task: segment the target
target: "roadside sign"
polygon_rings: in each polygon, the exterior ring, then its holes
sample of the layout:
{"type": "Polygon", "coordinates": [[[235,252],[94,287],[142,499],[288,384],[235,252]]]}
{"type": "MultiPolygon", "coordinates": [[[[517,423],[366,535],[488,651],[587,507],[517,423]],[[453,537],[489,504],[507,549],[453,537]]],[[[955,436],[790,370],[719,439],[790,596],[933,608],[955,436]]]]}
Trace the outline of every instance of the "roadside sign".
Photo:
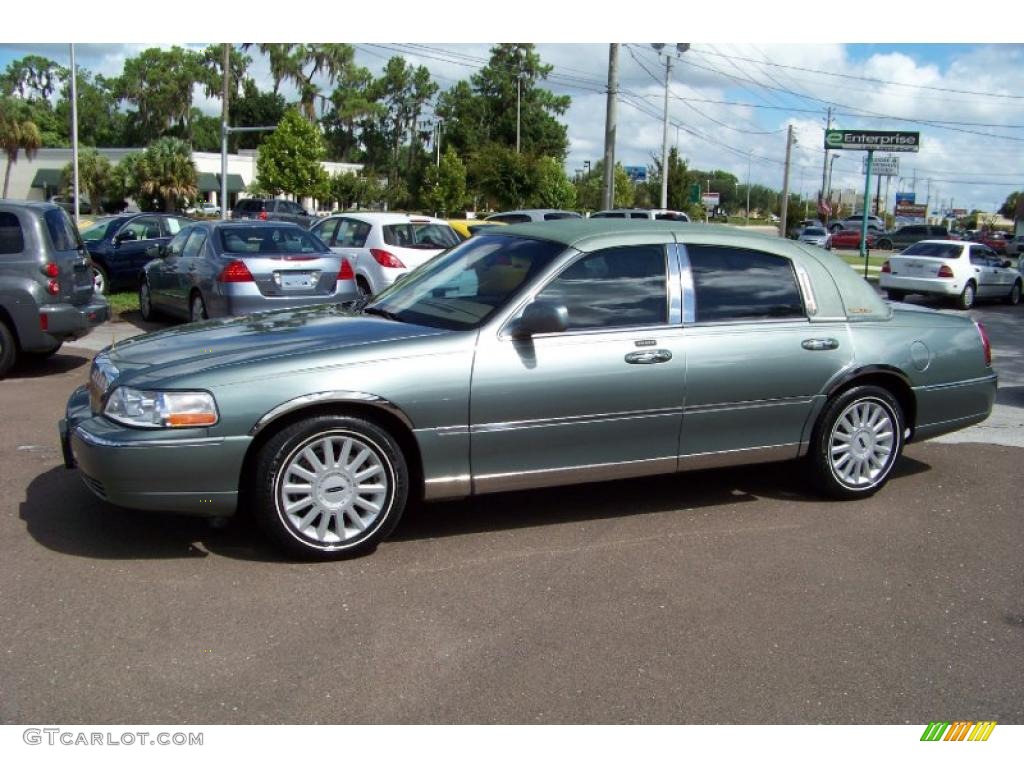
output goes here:
{"type": "Polygon", "coordinates": [[[647,178],[647,170],[646,166],[625,166],[624,169],[632,182],[644,182],[647,178]]]}
{"type": "Polygon", "coordinates": [[[897,192],[895,195],[895,200],[896,204],[907,203],[914,204],[916,199],[916,194],[913,192],[897,192]]]}
{"type": "MultiPolygon", "coordinates": [[[[873,159],[871,171],[873,176],[899,176],[899,160],[898,156],[892,155],[876,155],[873,159]]],[[[862,174],[867,174],[867,154],[862,159],[862,174]]]]}
{"type": "Polygon", "coordinates": [[[701,198],[701,190],[699,182],[691,185],[690,191],[689,202],[695,204],[700,202],[701,198]]]}
{"type": "Polygon", "coordinates": [[[713,209],[718,207],[720,203],[720,193],[716,192],[706,192],[700,197],[705,208],[709,209],[713,209]]]}
{"type": "Polygon", "coordinates": [[[824,149],[829,150],[877,150],[889,152],[918,152],[920,143],[920,132],[890,131],[850,130],[834,129],[825,131],[824,138],[824,149]]]}

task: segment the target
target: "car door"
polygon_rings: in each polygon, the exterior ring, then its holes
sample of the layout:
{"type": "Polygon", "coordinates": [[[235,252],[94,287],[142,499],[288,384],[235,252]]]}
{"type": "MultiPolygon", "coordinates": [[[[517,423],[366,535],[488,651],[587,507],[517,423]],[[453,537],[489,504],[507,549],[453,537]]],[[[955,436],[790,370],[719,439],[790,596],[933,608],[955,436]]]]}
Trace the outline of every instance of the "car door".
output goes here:
{"type": "Polygon", "coordinates": [[[150,290],[151,302],[154,307],[177,314],[181,312],[180,308],[175,303],[174,297],[177,292],[177,271],[183,250],[193,228],[189,227],[183,229],[168,242],[158,260],[151,263],[146,273],[150,290]]]}
{"type": "Polygon", "coordinates": [[[370,264],[372,258],[366,245],[372,227],[371,223],[343,217],[339,219],[334,238],[331,244],[332,251],[346,257],[354,270],[363,274],[372,273],[375,264],[370,264]]]}
{"type": "Polygon", "coordinates": [[[600,250],[579,255],[536,293],[536,300],[566,306],[569,320],[568,330],[516,340],[503,331],[490,338],[482,333],[474,363],[470,410],[471,463],[475,491],[487,492],[675,471],[685,385],[686,364],[679,310],[678,262],[668,236],[648,235],[644,244],[600,250]]]}
{"type": "Polygon", "coordinates": [[[801,288],[797,270],[789,259],[753,248],[690,244],[681,252],[684,293],[685,354],[687,359],[686,397],[680,442],[680,467],[694,468],[795,458],[810,414],[825,386],[852,361],[854,352],[844,317],[828,322],[810,322],[806,306],[815,302],[804,295],[811,287],[801,288]]]}
{"type": "Polygon", "coordinates": [[[141,273],[142,269],[153,257],[153,249],[166,242],[161,225],[160,217],[153,215],[143,215],[132,219],[122,226],[113,238],[113,248],[108,263],[110,270],[109,276],[114,283],[130,283],[134,286],[137,275],[141,273]]]}
{"type": "MultiPolygon", "coordinates": [[[[970,258],[973,273],[977,283],[977,297],[991,297],[1001,295],[1004,291],[1001,282],[1001,274],[998,266],[999,261],[994,252],[985,245],[975,245],[971,247],[970,258]]],[[[1004,292],[1009,292],[1007,287],[1004,292]]]]}
{"type": "Polygon", "coordinates": [[[172,296],[173,306],[180,312],[189,312],[192,290],[198,286],[198,274],[200,267],[199,261],[201,250],[207,239],[207,233],[204,227],[199,226],[192,228],[174,272],[175,287],[172,296]]]}

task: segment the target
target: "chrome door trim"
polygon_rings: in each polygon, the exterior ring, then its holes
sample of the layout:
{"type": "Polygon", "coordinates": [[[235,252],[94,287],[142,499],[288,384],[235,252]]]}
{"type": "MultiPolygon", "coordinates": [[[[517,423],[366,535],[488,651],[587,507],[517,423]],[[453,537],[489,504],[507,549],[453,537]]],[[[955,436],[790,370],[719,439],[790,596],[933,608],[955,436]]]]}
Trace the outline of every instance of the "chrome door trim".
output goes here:
{"type": "Polygon", "coordinates": [[[696,454],[690,454],[679,457],[679,471],[716,468],[732,466],[742,464],[766,463],[793,459],[797,458],[801,443],[788,443],[779,445],[765,446],[696,454]]]}
{"type": "Polygon", "coordinates": [[[684,415],[692,414],[718,412],[793,405],[810,405],[814,400],[815,396],[798,396],[794,397],[758,400],[705,404],[694,406],[687,406],[683,408],[684,415]]]}
{"type": "Polygon", "coordinates": [[[591,414],[513,422],[506,422],[479,424],[471,427],[471,433],[489,433],[551,427],[557,427],[632,419],[654,418],[666,416],[678,416],[682,409],[678,408],[667,408],[615,413],[591,414]]]}
{"type": "Polygon", "coordinates": [[[677,460],[675,456],[643,460],[578,466],[554,469],[532,470],[478,476],[474,477],[473,493],[491,493],[602,481],[672,473],[676,470],[677,460]]]}

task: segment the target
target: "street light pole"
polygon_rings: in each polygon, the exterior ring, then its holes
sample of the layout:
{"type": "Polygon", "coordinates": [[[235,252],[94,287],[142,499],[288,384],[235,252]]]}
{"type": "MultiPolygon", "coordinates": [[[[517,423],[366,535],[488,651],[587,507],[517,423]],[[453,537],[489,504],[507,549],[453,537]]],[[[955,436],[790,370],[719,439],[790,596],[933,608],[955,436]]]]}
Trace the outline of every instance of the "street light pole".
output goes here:
{"type": "Polygon", "coordinates": [[[520,140],[521,126],[521,87],[522,73],[517,74],[517,111],[516,134],[516,153],[519,154],[521,144],[520,140]]]}
{"type": "Polygon", "coordinates": [[[230,60],[230,44],[224,43],[223,48],[223,76],[222,99],[221,146],[221,178],[220,199],[221,219],[226,221],[228,217],[227,206],[227,166],[229,123],[230,60]]]}
{"type": "Polygon", "coordinates": [[[749,226],[750,202],[750,182],[751,160],[752,153],[748,153],[748,168],[747,166],[746,194],[745,226],[749,226]]]}
{"type": "MultiPolygon", "coordinates": [[[[77,80],[74,44],[70,44],[70,51],[71,78],[72,138],[73,174],[74,218],[76,229],[80,224],[79,177],[78,132],[77,99],[77,80]]],[[[101,204],[101,200],[91,201],[93,206],[101,204]]]]}
{"type": "MultiPolygon", "coordinates": [[[[669,170],[668,166],[669,152],[669,99],[670,79],[672,64],[672,58],[670,54],[666,54],[665,67],[666,65],[664,104],[663,139],[662,168],[662,176],[660,208],[667,208],[668,196],[668,180],[669,170]]],[[[690,43],[676,43],[677,56],[689,49],[690,43]]],[[[666,44],[660,43],[651,45],[660,54],[666,44]]]]}

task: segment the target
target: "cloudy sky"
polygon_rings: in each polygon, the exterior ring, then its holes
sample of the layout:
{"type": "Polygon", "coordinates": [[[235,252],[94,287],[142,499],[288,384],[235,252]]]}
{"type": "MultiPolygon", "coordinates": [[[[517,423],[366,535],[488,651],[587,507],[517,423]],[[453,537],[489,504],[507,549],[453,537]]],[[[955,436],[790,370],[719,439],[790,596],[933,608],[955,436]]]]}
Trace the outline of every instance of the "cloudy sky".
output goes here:
{"type": "MultiPolygon", "coordinates": [[[[727,169],[744,182],[749,169],[751,182],[782,188],[786,126],[792,124],[796,135],[790,186],[797,193],[813,196],[821,184],[826,109],[833,107],[833,127],[920,131],[921,152],[900,156],[900,178],[892,178],[891,191],[916,189],[920,203],[930,194],[933,202],[986,210],[997,209],[1012,190],[1024,188],[1024,44],[999,41],[1019,25],[994,22],[1021,16],[1014,3],[988,5],[975,24],[920,23],[920,12],[860,4],[865,19],[805,17],[806,3],[766,15],[741,2],[719,12],[704,5],[694,19],[681,12],[682,3],[647,3],[626,22],[593,26],[564,9],[552,11],[548,4],[530,1],[516,3],[516,20],[466,10],[466,5],[388,3],[386,14],[372,8],[327,12],[312,25],[310,15],[248,19],[241,28],[230,12],[206,25],[189,24],[179,36],[257,40],[341,40],[355,44],[358,62],[378,74],[388,58],[398,55],[427,68],[444,91],[485,64],[490,45],[499,39],[533,40],[545,62],[555,66],[546,87],[573,100],[565,119],[570,139],[569,174],[603,155],[609,40],[650,37],[678,28],[690,31],[691,49],[673,60],[670,93],[670,140],[696,169],[727,169]],[[806,42],[809,33],[883,39],[886,43],[806,42]],[[915,42],[892,41],[901,29],[913,29],[915,42]],[[486,34],[488,43],[443,42],[486,34]],[[550,42],[551,37],[581,42],[550,42]]],[[[661,152],[665,63],[647,42],[620,45],[620,91],[616,159],[626,165],[647,165],[661,152]]],[[[75,44],[79,66],[108,75],[119,74],[125,58],[154,45],[205,46],[176,38],[174,26],[158,25],[163,42],[98,42],[103,39],[138,40],[138,26],[91,28],[77,20],[67,29],[47,29],[48,43],[0,42],[0,67],[32,51],[66,63],[70,38],[98,41],[75,44]]],[[[862,153],[846,152],[834,163],[833,186],[863,189],[862,153]]],[[[250,71],[262,88],[271,88],[268,64],[255,52],[250,71]]],[[[219,102],[196,92],[196,105],[212,114],[219,112],[219,102]]]]}

